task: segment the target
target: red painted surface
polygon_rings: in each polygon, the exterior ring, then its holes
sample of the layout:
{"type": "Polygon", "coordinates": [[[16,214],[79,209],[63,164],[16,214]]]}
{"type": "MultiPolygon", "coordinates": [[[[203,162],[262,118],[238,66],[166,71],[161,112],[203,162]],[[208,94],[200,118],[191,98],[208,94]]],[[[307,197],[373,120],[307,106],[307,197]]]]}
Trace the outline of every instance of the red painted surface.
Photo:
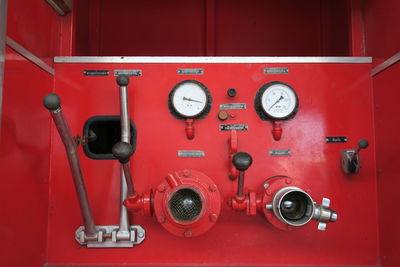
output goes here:
{"type": "Polygon", "coordinates": [[[367,55],[379,58],[387,59],[400,51],[400,35],[397,34],[397,30],[400,26],[400,21],[399,17],[400,11],[400,1],[396,0],[388,0],[384,1],[376,0],[366,0],[364,5],[364,15],[366,31],[365,32],[367,55]]]}
{"type": "Polygon", "coordinates": [[[398,189],[400,185],[400,181],[398,178],[399,172],[400,160],[398,156],[400,144],[398,134],[400,131],[400,125],[394,118],[398,112],[398,104],[396,100],[398,95],[400,67],[399,62],[394,66],[374,77],[373,82],[374,87],[375,117],[375,128],[378,192],[379,227],[380,231],[381,262],[383,267],[394,267],[400,265],[399,251],[400,247],[399,241],[400,237],[400,229],[398,223],[400,219],[400,214],[390,209],[398,198],[398,189]]]}
{"type": "MultiPolygon", "coordinates": [[[[317,222],[312,222],[297,231],[282,232],[268,223],[262,215],[248,217],[243,212],[235,212],[224,203],[220,217],[212,229],[202,236],[187,239],[174,236],[163,229],[155,219],[135,214],[131,216],[132,221],[143,226],[147,230],[145,243],[131,249],[87,249],[78,245],[74,239],[74,231],[82,224],[65,153],[59,136],[53,131],[54,142],[51,153],[52,160],[50,182],[50,206],[48,240],[48,263],[98,263],[209,264],[342,265],[379,265],[377,201],[375,171],[372,92],[369,64],[267,64],[270,67],[290,67],[290,73],[282,75],[264,75],[263,70],[266,64],[56,64],[56,91],[61,97],[66,117],[74,134],[81,133],[85,120],[94,115],[119,114],[118,88],[113,77],[86,77],[82,75],[83,69],[143,69],[143,76],[132,78],[129,87],[130,113],[138,129],[137,149],[131,164],[135,187],[139,193],[150,187],[155,189],[169,172],[186,168],[201,171],[215,181],[225,201],[236,193],[237,182],[229,180],[230,168],[228,139],[231,133],[219,131],[218,104],[234,102],[247,104],[247,109],[230,111],[233,115],[224,124],[247,123],[250,131],[238,133],[238,150],[250,153],[254,159],[253,164],[246,173],[245,188],[257,191],[265,179],[275,175],[287,175],[308,185],[311,196],[319,202],[325,196],[332,200],[332,206],[339,214],[338,222],[330,224],[326,232],[317,231],[317,222]],[[273,80],[279,80],[289,84],[297,91],[300,103],[299,112],[295,118],[285,123],[285,132],[278,143],[271,136],[272,125],[260,119],[253,108],[254,95],[261,86],[273,80]],[[197,79],[208,87],[213,97],[213,105],[207,117],[196,121],[196,139],[188,140],[182,128],[182,121],[175,119],[168,111],[168,94],[175,84],[184,79],[197,79]],[[363,167],[358,175],[344,175],[341,169],[340,150],[347,148],[354,148],[361,137],[370,141],[370,147],[363,152],[363,167]],[[205,75],[186,77],[176,75],[176,69],[200,67],[205,69],[205,75]],[[206,158],[178,158],[176,150],[199,150],[205,150],[206,158]],[[348,136],[348,144],[325,144],[325,136],[348,136]],[[268,149],[292,149],[291,157],[269,157],[268,149]],[[233,87],[239,92],[234,100],[226,95],[226,90],[233,87]]],[[[118,161],[99,161],[86,158],[80,149],[81,162],[95,219],[97,224],[117,224],[119,217],[119,180],[120,169],[118,161]]]]}
{"type": "Polygon", "coordinates": [[[1,216],[0,223],[0,233],[1,237],[0,248],[0,261],[2,266],[40,266],[46,262],[46,253],[49,183],[50,122],[48,113],[43,108],[41,104],[43,94],[49,93],[53,86],[53,77],[7,47],[6,56],[2,112],[2,120],[0,150],[0,171],[1,175],[0,184],[1,191],[0,196],[0,212],[1,216]]]}
{"type": "Polygon", "coordinates": [[[60,30],[61,24],[65,17],[58,15],[46,1],[28,0],[10,0],[8,3],[7,26],[7,35],[15,41],[49,64],[52,64],[52,58],[55,56],[60,54],[59,47],[61,32],[60,30]]]}
{"type": "Polygon", "coordinates": [[[249,0],[195,0],[191,1],[179,0],[170,1],[156,0],[139,1],[125,0],[106,1],[102,0],[93,0],[89,1],[77,1],[75,9],[77,13],[76,30],[76,55],[129,56],[148,56],[152,55],[165,56],[304,56],[346,56],[351,54],[350,43],[350,14],[348,1],[342,0],[331,1],[319,0],[299,1],[283,0],[279,1],[249,0]]]}

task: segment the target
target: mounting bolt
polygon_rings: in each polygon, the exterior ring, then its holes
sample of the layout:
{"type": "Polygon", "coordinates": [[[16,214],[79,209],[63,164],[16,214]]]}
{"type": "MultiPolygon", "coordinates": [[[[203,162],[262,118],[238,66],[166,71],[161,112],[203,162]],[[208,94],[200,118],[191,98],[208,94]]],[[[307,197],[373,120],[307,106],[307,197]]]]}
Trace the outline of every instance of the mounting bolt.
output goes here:
{"type": "Polygon", "coordinates": [[[269,189],[267,189],[266,192],[267,195],[271,195],[272,193],[273,192],[269,189]]]}
{"type": "Polygon", "coordinates": [[[209,218],[211,222],[215,223],[216,222],[218,218],[217,214],[213,213],[214,214],[210,214],[209,218]]]}
{"type": "Polygon", "coordinates": [[[185,169],[184,171],[183,169],[183,174],[185,177],[189,177],[191,174],[189,170],[185,169]]]}
{"type": "Polygon", "coordinates": [[[292,183],[292,179],[290,178],[286,178],[285,181],[286,184],[291,184],[292,183]]]}
{"type": "Polygon", "coordinates": [[[139,232],[138,235],[139,238],[143,238],[144,237],[144,233],[143,232],[139,232]]]}
{"type": "Polygon", "coordinates": [[[160,184],[157,188],[158,192],[162,193],[166,190],[166,186],[164,184],[160,184]]]}
{"type": "Polygon", "coordinates": [[[210,184],[209,187],[209,191],[213,192],[217,191],[217,186],[214,184],[210,184]]]}
{"type": "Polygon", "coordinates": [[[165,223],[166,219],[167,218],[163,215],[159,215],[157,219],[158,219],[158,222],[162,224],[163,223],[165,223]]]}
{"type": "Polygon", "coordinates": [[[269,187],[269,184],[265,183],[267,184],[263,184],[265,185],[263,186],[265,190],[269,187]]]}
{"type": "Polygon", "coordinates": [[[192,231],[190,230],[186,230],[186,232],[185,230],[183,234],[184,236],[185,237],[191,237],[192,235],[192,231]]]}

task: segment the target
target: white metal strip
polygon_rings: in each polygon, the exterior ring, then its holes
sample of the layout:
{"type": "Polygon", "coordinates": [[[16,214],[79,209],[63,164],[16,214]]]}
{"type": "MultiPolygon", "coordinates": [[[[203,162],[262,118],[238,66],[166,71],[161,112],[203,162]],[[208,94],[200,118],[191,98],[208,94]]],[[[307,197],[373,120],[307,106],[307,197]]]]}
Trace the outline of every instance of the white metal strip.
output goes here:
{"type": "Polygon", "coordinates": [[[354,63],[372,63],[372,57],[106,57],[84,57],[55,57],[53,62],[60,63],[354,63]]]}
{"type": "Polygon", "coordinates": [[[391,66],[395,64],[399,61],[400,61],[400,51],[393,56],[388,59],[373,69],[372,68],[371,75],[372,77],[380,73],[385,70],[391,66]]]}
{"type": "Polygon", "coordinates": [[[4,70],[5,56],[5,49],[6,37],[7,15],[7,7],[8,1],[6,0],[0,0],[0,134],[1,132],[2,117],[3,87],[4,70]]]}
{"type": "Polygon", "coordinates": [[[45,71],[52,75],[56,74],[54,69],[39,58],[33,54],[28,50],[7,36],[6,41],[7,45],[9,46],[21,55],[44,70],[45,71]]]}

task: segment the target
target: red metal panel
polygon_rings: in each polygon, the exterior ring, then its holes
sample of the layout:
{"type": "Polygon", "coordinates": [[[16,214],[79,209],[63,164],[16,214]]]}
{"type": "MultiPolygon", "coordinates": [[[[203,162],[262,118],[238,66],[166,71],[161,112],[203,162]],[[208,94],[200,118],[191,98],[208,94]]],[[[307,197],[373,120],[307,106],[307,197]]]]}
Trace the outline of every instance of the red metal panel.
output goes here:
{"type": "Polygon", "coordinates": [[[384,1],[376,0],[366,0],[365,3],[364,13],[366,28],[366,41],[367,55],[373,56],[379,58],[384,58],[386,59],[392,56],[399,51],[400,43],[400,36],[396,31],[400,26],[399,14],[400,12],[400,1],[396,0],[388,0],[384,1]]]}
{"type": "Polygon", "coordinates": [[[13,0],[8,3],[7,31],[7,35],[18,43],[26,48],[38,57],[50,64],[52,64],[52,57],[59,55],[60,29],[61,21],[64,19],[56,13],[46,1],[28,0],[13,0]]]}
{"type": "MultiPolygon", "coordinates": [[[[232,102],[248,104],[246,110],[230,111],[237,116],[227,123],[248,123],[249,131],[238,133],[239,151],[246,151],[253,156],[254,161],[246,175],[245,188],[258,190],[265,178],[279,174],[288,175],[307,184],[311,190],[310,194],[319,202],[323,196],[331,198],[333,207],[339,214],[339,221],[328,226],[327,232],[317,232],[315,221],[296,231],[284,232],[276,229],[260,216],[249,217],[242,213],[235,212],[223,205],[219,219],[211,230],[204,235],[190,239],[175,237],[163,229],[154,218],[146,218],[136,214],[130,217],[134,223],[143,225],[147,231],[147,237],[143,244],[131,249],[88,249],[80,247],[74,240],[74,231],[82,224],[65,153],[57,133],[53,132],[54,142],[52,152],[50,199],[51,212],[49,218],[48,263],[130,263],[177,264],[226,264],[353,265],[375,266],[379,264],[376,189],[373,126],[372,93],[369,64],[143,64],[56,64],[56,92],[61,96],[63,107],[73,133],[81,133],[85,121],[93,115],[119,114],[118,89],[114,77],[89,77],[81,75],[84,69],[143,69],[143,76],[132,78],[129,87],[131,115],[137,126],[138,132],[137,150],[131,164],[136,188],[140,192],[149,187],[155,188],[169,172],[186,168],[199,170],[214,180],[225,200],[236,192],[236,184],[228,179],[230,169],[228,140],[230,133],[220,131],[217,116],[219,104],[232,102]],[[300,99],[300,110],[293,120],[283,123],[283,136],[280,142],[273,141],[271,134],[271,124],[260,120],[253,108],[254,97],[259,87],[272,80],[280,80],[294,87],[300,99]],[[195,140],[187,140],[183,123],[169,114],[167,100],[170,89],[182,79],[196,79],[208,86],[213,98],[213,105],[207,118],[195,121],[196,135],[195,140]],[[343,174],[340,164],[340,153],[342,149],[355,147],[361,137],[370,141],[370,148],[363,152],[363,167],[358,175],[348,176],[343,174]],[[205,69],[205,74],[200,76],[176,76],[176,68],[200,67],[205,69]],[[206,158],[177,158],[177,150],[205,150],[206,158]],[[282,75],[264,75],[262,69],[266,67],[290,67],[290,73],[282,75]],[[268,149],[292,149],[292,157],[268,157],[268,149]],[[348,144],[325,144],[325,136],[348,136],[348,144]],[[233,100],[227,96],[226,90],[232,87],[237,88],[238,96],[233,100]]],[[[98,224],[117,224],[119,215],[119,166],[117,161],[99,161],[87,159],[80,150],[81,161],[95,218],[98,224]]]]}
{"type": "Polygon", "coordinates": [[[176,0],[172,1],[152,0],[143,1],[121,0],[108,1],[100,0],[93,0],[78,4],[75,9],[77,13],[77,55],[95,55],[148,56],[152,55],[165,56],[200,56],[204,55],[251,56],[314,56],[318,55],[333,56],[345,56],[350,54],[349,42],[349,4],[346,0],[328,1],[319,0],[299,1],[283,0],[285,1],[245,0],[230,1],[226,0],[202,0],[190,1],[176,0]],[[98,24],[99,28],[91,27],[98,24]]]}
{"type": "Polygon", "coordinates": [[[0,208],[1,217],[0,224],[0,233],[2,241],[0,243],[0,261],[3,266],[39,266],[45,263],[46,255],[46,239],[47,233],[49,160],[50,142],[50,120],[46,111],[41,104],[43,94],[49,93],[53,85],[53,77],[7,47],[4,81],[0,154],[0,171],[1,175],[0,184],[1,191],[0,198],[1,203],[0,208]]]}
{"type": "Polygon", "coordinates": [[[399,84],[398,77],[400,73],[400,63],[375,76],[374,79],[375,121],[377,170],[378,192],[378,200],[381,258],[382,266],[389,267],[399,266],[400,262],[399,253],[400,247],[399,243],[400,231],[398,223],[400,219],[400,213],[392,211],[393,204],[398,198],[398,189],[400,185],[400,180],[398,179],[400,162],[398,155],[400,145],[400,141],[398,137],[400,130],[400,125],[396,117],[398,113],[398,108],[397,99],[399,84]]]}

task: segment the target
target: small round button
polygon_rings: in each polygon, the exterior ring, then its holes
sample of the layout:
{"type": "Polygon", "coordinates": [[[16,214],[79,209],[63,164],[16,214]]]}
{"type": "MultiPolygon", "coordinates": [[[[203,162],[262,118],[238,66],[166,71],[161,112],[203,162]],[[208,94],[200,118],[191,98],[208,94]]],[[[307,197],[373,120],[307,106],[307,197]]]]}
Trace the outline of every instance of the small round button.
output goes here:
{"type": "Polygon", "coordinates": [[[235,89],[233,88],[229,88],[231,89],[228,89],[227,93],[229,97],[235,97],[237,93],[235,89]]]}
{"type": "Polygon", "coordinates": [[[223,110],[220,110],[218,114],[218,116],[219,120],[224,121],[227,119],[228,119],[229,115],[227,111],[223,110]]]}

